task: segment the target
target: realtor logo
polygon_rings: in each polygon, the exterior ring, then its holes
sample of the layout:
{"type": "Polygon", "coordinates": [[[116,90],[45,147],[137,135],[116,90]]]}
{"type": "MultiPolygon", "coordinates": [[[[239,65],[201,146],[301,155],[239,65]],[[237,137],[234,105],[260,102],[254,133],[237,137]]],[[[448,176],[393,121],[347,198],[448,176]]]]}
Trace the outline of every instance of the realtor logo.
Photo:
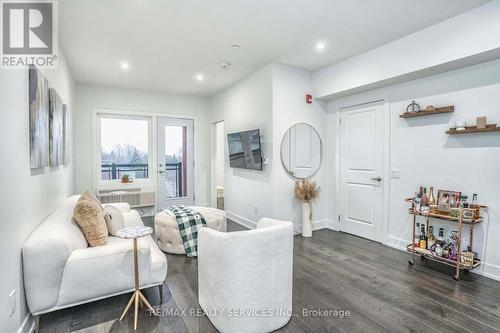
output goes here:
{"type": "Polygon", "coordinates": [[[1,0],[2,34],[2,55],[1,68],[24,68],[34,65],[40,68],[54,68],[57,64],[57,2],[52,0],[26,1],[8,0],[1,0]]]}

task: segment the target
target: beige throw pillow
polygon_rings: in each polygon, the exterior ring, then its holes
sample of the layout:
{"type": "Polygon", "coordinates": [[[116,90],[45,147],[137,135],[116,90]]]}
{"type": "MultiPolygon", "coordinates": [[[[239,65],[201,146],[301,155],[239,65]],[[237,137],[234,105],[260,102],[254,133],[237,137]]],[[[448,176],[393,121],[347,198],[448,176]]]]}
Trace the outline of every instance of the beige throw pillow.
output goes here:
{"type": "Polygon", "coordinates": [[[101,205],[92,197],[84,193],[78,200],[73,212],[75,221],[82,231],[89,245],[93,247],[107,244],[108,231],[104,217],[102,205],[101,205]]]}

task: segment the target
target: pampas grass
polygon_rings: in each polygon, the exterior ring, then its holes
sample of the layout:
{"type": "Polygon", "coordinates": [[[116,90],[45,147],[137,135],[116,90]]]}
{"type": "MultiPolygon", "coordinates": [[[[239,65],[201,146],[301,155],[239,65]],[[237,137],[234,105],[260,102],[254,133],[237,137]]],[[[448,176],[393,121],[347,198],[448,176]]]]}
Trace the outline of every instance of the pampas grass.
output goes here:
{"type": "Polygon", "coordinates": [[[299,200],[303,202],[310,203],[319,196],[320,188],[316,185],[315,181],[305,180],[304,181],[295,183],[295,192],[296,196],[299,200]]]}

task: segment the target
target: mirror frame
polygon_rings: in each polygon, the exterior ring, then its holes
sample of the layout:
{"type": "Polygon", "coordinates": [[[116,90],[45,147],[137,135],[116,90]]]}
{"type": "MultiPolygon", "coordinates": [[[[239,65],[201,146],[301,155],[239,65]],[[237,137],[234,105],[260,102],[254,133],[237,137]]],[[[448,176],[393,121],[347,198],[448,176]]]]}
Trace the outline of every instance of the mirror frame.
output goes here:
{"type": "Polygon", "coordinates": [[[286,174],[294,180],[306,180],[311,178],[315,176],[321,168],[323,160],[323,146],[322,139],[315,127],[314,128],[311,124],[304,122],[296,122],[289,126],[285,131],[282,136],[281,142],[280,145],[280,156],[281,164],[286,174]],[[310,176],[305,178],[297,177],[290,173],[290,172],[285,166],[283,159],[282,152],[282,148],[286,133],[294,126],[299,124],[303,124],[307,125],[315,131],[315,132],[318,136],[320,144],[320,162],[318,167],[310,176]]]}

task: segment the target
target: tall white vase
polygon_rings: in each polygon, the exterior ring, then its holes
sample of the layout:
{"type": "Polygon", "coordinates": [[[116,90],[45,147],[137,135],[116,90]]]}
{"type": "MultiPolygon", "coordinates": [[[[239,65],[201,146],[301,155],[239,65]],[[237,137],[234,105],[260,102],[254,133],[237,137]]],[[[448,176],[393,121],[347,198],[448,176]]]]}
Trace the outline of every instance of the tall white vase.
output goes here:
{"type": "Polygon", "coordinates": [[[312,231],[311,210],[311,204],[303,201],[302,206],[302,236],[305,237],[312,237],[312,231]]]}

